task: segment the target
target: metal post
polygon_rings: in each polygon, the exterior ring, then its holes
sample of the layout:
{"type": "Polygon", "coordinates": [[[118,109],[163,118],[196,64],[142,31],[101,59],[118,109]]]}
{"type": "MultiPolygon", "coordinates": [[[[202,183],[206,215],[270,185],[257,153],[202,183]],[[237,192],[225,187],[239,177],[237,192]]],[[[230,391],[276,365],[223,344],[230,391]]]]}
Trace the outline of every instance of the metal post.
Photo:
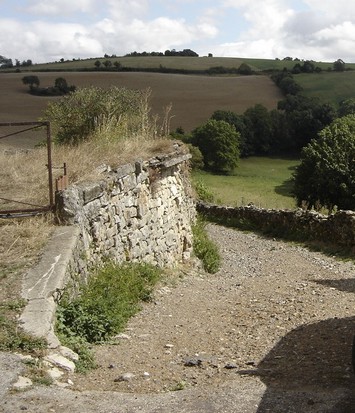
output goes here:
{"type": "Polygon", "coordinates": [[[52,164],[52,153],[51,148],[52,150],[51,141],[51,137],[50,122],[46,121],[45,124],[47,128],[47,143],[48,167],[48,171],[49,191],[49,199],[50,207],[52,210],[54,206],[53,187],[52,164]]]}

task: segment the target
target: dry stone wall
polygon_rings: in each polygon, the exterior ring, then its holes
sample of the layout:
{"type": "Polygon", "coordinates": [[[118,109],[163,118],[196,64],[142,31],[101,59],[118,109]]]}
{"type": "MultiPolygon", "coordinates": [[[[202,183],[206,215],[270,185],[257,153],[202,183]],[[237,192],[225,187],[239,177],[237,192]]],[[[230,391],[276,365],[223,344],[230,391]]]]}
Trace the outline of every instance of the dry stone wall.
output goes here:
{"type": "Polygon", "coordinates": [[[196,206],[198,211],[207,216],[218,219],[221,223],[236,220],[240,222],[244,221],[250,225],[261,231],[285,236],[289,238],[305,240],[306,239],[328,244],[338,245],[343,248],[351,250],[355,252],[355,211],[339,211],[334,214],[327,216],[311,211],[305,211],[301,209],[295,210],[274,210],[258,208],[253,205],[237,208],[200,203],[196,206]]]}
{"type": "Polygon", "coordinates": [[[191,225],[195,219],[196,209],[189,176],[189,164],[190,154],[183,152],[180,146],[175,144],[175,152],[145,161],[139,161],[114,169],[106,168],[103,172],[104,178],[97,182],[72,186],[65,190],[57,193],[57,215],[62,224],[79,226],[81,235],[79,245],[72,263],[71,270],[77,273],[84,273],[91,267],[108,258],[117,262],[130,261],[145,262],[160,266],[172,266],[178,262],[189,259],[192,249],[192,238],[191,225]]]}

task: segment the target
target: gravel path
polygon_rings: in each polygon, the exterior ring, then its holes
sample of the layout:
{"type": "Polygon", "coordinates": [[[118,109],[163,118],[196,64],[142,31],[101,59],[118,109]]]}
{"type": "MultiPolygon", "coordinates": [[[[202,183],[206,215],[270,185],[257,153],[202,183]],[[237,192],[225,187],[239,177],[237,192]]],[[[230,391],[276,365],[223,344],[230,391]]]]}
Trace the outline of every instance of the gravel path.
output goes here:
{"type": "Polygon", "coordinates": [[[24,410],[30,412],[95,412],[99,411],[119,413],[145,412],[150,413],[268,413],[354,413],[355,399],[354,393],[355,381],[351,366],[351,343],[355,330],[355,265],[353,261],[341,261],[290,243],[236,230],[210,224],[207,231],[219,246],[223,257],[222,269],[212,276],[196,269],[183,273],[175,272],[155,293],[153,301],[146,304],[141,312],[130,321],[124,334],[116,338],[115,344],[98,346],[95,354],[100,367],[84,376],[75,374],[73,390],[50,387],[39,387],[17,394],[9,392],[0,404],[6,413],[24,410]]]}
{"type": "Polygon", "coordinates": [[[268,386],[280,386],[291,389],[313,386],[326,389],[333,386],[348,387],[355,384],[351,369],[351,343],[355,330],[355,262],[341,262],[296,245],[210,224],[208,230],[210,237],[219,245],[223,258],[222,269],[216,274],[212,275],[194,271],[159,288],[155,295],[153,303],[149,303],[129,324],[124,335],[117,339],[117,345],[105,345],[97,348],[96,355],[100,367],[86,376],[74,378],[76,388],[82,390],[100,389],[136,393],[156,393],[197,386],[216,385],[241,377],[258,376],[268,386]]]}

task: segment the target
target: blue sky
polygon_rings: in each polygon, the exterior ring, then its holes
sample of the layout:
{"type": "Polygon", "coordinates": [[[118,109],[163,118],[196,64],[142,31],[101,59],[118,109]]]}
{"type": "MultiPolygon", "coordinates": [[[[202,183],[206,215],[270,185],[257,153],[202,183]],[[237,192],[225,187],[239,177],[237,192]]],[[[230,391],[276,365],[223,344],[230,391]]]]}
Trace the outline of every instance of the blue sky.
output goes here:
{"type": "Polygon", "coordinates": [[[269,58],[282,58],[287,56],[331,62],[339,58],[347,62],[355,62],[355,4],[350,0],[174,0],[0,0],[0,55],[21,61],[29,59],[37,63],[65,59],[95,57],[114,54],[120,56],[133,51],[156,51],[192,49],[202,56],[211,53],[215,56],[269,58]]]}

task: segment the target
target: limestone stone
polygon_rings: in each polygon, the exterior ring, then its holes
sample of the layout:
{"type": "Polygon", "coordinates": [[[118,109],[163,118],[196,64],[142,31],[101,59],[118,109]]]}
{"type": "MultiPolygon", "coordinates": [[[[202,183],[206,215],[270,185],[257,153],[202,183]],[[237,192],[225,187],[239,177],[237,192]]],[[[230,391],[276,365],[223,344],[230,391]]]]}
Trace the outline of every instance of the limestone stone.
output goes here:
{"type": "Polygon", "coordinates": [[[75,366],[74,362],[65,357],[60,354],[56,353],[51,353],[53,354],[49,354],[43,359],[54,365],[67,371],[74,372],[75,370],[75,366]]]}
{"type": "Polygon", "coordinates": [[[17,381],[13,384],[13,388],[17,390],[22,390],[32,386],[33,384],[32,380],[26,377],[20,376],[19,376],[17,381]]]}

